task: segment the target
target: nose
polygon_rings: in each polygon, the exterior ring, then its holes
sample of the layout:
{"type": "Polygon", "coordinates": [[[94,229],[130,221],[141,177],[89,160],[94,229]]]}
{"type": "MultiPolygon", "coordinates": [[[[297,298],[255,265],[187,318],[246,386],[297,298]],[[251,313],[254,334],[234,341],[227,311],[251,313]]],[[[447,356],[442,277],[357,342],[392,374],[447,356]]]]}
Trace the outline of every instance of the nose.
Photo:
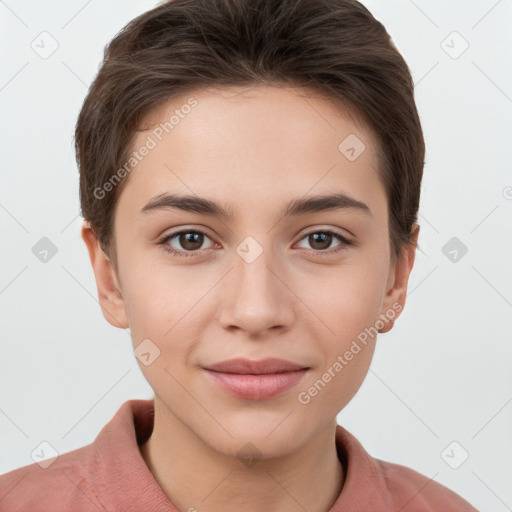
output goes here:
{"type": "Polygon", "coordinates": [[[294,294],[290,289],[290,278],[286,271],[282,270],[282,266],[276,264],[270,250],[264,251],[253,261],[247,260],[237,254],[234,258],[234,267],[228,275],[220,292],[221,297],[219,318],[223,328],[230,330],[238,330],[245,331],[248,336],[255,337],[262,336],[267,330],[285,330],[293,324],[294,316],[294,294]]]}

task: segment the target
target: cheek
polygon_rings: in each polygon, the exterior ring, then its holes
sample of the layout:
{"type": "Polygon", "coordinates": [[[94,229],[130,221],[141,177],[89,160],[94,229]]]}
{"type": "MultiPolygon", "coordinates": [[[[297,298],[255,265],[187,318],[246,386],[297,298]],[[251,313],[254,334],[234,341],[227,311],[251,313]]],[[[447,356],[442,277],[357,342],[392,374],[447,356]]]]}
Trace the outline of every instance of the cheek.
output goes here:
{"type": "Polygon", "coordinates": [[[356,340],[353,344],[343,347],[347,350],[339,350],[326,365],[317,372],[299,389],[296,397],[298,405],[309,418],[320,417],[325,417],[328,410],[328,417],[334,417],[343,409],[354,396],[363,382],[371,362],[375,346],[374,341],[364,344],[356,340]]]}
{"type": "Polygon", "coordinates": [[[134,272],[126,287],[124,296],[127,314],[129,319],[132,340],[134,348],[145,339],[151,339],[162,353],[158,363],[171,367],[182,365],[188,353],[194,349],[202,323],[210,317],[213,312],[204,310],[208,305],[208,293],[215,285],[219,278],[207,270],[202,275],[191,267],[181,267],[171,268],[167,265],[147,263],[134,272]]]}
{"type": "MultiPolygon", "coordinates": [[[[319,402],[334,403],[341,408],[357,390],[364,379],[373,354],[377,331],[376,323],[380,314],[387,276],[383,265],[348,265],[343,268],[338,267],[332,274],[315,280],[316,286],[307,285],[310,309],[316,312],[320,320],[311,335],[316,340],[323,355],[321,366],[312,381],[317,382],[319,378],[325,383],[327,388],[319,402]]],[[[317,385],[322,389],[322,382],[317,385]]]]}
{"type": "MultiPolygon", "coordinates": [[[[158,279],[147,273],[139,273],[139,278],[134,278],[127,290],[125,302],[129,319],[133,349],[140,368],[147,382],[158,394],[164,390],[172,395],[179,396],[182,390],[178,383],[184,381],[183,370],[188,353],[194,345],[194,334],[187,328],[193,320],[195,311],[190,302],[178,289],[183,289],[182,284],[172,280],[162,278],[165,274],[160,275],[158,279]],[[145,359],[142,354],[150,352],[150,357],[145,359]]],[[[191,294],[187,292],[187,298],[191,294]]]]}
{"type": "Polygon", "coordinates": [[[356,336],[360,331],[373,324],[378,319],[384,294],[387,277],[382,267],[377,265],[355,265],[347,264],[346,266],[338,267],[327,273],[318,273],[314,276],[302,277],[302,289],[306,290],[301,297],[306,305],[322,320],[327,328],[326,331],[331,339],[340,342],[346,341],[356,336]]]}
{"type": "Polygon", "coordinates": [[[316,340],[318,350],[321,355],[321,362],[313,375],[301,388],[297,397],[298,402],[312,417],[317,413],[321,415],[327,410],[332,414],[336,414],[350,401],[361,385],[367,373],[374,352],[377,332],[375,325],[379,318],[383,285],[383,277],[380,271],[366,268],[359,270],[353,267],[347,269],[343,272],[338,270],[337,275],[327,280],[313,292],[309,294],[311,309],[318,311],[321,322],[314,322],[319,327],[311,328],[312,338],[316,340]]]}

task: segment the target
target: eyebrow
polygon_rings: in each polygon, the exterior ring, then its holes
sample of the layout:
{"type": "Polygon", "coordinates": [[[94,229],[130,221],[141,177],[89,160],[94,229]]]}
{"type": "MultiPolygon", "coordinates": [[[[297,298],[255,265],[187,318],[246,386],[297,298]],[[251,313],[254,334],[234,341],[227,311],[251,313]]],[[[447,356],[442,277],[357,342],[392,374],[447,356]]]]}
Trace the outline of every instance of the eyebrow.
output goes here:
{"type": "MultiPolygon", "coordinates": [[[[319,212],[337,210],[353,210],[372,216],[371,211],[367,204],[349,196],[343,193],[336,193],[334,194],[309,196],[293,199],[286,205],[281,212],[281,217],[287,217],[319,212]]],[[[146,214],[151,212],[173,208],[184,211],[213,216],[225,219],[231,219],[233,216],[233,210],[209,199],[188,195],[183,196],[175,194],[164,193],[154,197],[142,208],[141,213],[146,214]]]]}

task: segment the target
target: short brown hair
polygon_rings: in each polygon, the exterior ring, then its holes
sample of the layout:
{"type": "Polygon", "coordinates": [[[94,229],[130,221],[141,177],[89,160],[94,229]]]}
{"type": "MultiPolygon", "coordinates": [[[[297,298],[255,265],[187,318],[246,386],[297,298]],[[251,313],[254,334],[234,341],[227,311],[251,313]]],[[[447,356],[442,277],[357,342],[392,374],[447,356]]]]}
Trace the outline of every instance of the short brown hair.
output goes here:
{"type": "Polygon", "coordinates": [[[336,105],[360,119],[378,137],[379,175],[385,188],[388,200],[390,245],[392,257],[396,259],[402,246],[412,244],[411,229],[417,219],[425,151],[423,135],[414,99],[414,86],[409,69],[383,25],[361,4],[354,0],[173,0],[164,2],[129,22],[105,48],[102,65],[83,103],[75,128],[75,147],[80,176],[81,215],[89,222],[104,251],[116,262],[113,222],[115,206],[128,177],[98,197],[97,189],[109,181],[128,158],[132,143],[142,121],[149,112],[176,96],[211,86],[287,85],[315,90],[327,97],[336,105]]]}

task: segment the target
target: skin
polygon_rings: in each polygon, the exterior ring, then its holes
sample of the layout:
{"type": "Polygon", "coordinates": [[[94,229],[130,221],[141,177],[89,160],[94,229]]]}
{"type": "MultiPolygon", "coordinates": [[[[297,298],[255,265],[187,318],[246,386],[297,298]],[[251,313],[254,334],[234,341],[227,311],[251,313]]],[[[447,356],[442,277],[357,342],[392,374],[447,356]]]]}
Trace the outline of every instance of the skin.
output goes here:
{"type": "MultiPolygon", "coordinates": [[[[147,337],[160,349],[160,355],[149,365],[138,364],[155,393],[155,425],[149,440],[141,446],[141,454],[168,498],[182,511],[328,511],[341,493],[345,475],[334,445],[337,414],[357,392],[369,368],[377,336],[369,339],[367,345],[307,404],[299,403],[298,393],[308,389],[347,350],[362,331],[393,310],[396,315],[379,330],[386,333],[400,314],[393,305],[405,306],[408,280],[414,262],[415,246],[404,247],[396,263],[391,260],[388,231],[388,213],[385,191],[377,173],[376,144],[370,130],[310,91],[286,87],[259,86],[255,88],[208,89],[174,99],[150,114],[146,131],[139,132],[132,147],[139,148],[155,125],[165,120],[192,95],[199,103],[132,171],[115,209],[114,229],[118,269],[101,249],[86,220],[81,232],[88,249],[105,318],[114,326],[130,329],[134,348],[147,337]],[[260,360],[269,357],[283,358],[310,367],[304,379],[296,386],[272,399],[252,400],[231,396],[212,383],[201,367],[236,357],[260,360]],[[232,220],[171,209],[145,214],[139,212],[150,199],[164,192],[198,195],[232,207],[232,220]],[[280,211],[290,199],[337,191],[368,204],[371,215],[351,208],[282,218],[280,211]],[[197,248],[195,257],[178,257],[165,252],[157,240],[182,228],[201,230],[208,235],[191,245],[178,236],[166,244],[184,252],[197,248]],[[350,162],[337,147],[352,132],[367,146],[357,159],[350,162]],[[248,235],[254,238],[264,251],[250,264],[235,251],[248,235]],[[335,238],[321,244],[306,235],[334,229],[356,243],[335,253],[341,243],[335,238]],[[253,465],[244,464],[237,452],[250,441],[262,457],[253,465]]],[[[417,240],[419,227],[415,224],[412,237],[417,240]]]]}

